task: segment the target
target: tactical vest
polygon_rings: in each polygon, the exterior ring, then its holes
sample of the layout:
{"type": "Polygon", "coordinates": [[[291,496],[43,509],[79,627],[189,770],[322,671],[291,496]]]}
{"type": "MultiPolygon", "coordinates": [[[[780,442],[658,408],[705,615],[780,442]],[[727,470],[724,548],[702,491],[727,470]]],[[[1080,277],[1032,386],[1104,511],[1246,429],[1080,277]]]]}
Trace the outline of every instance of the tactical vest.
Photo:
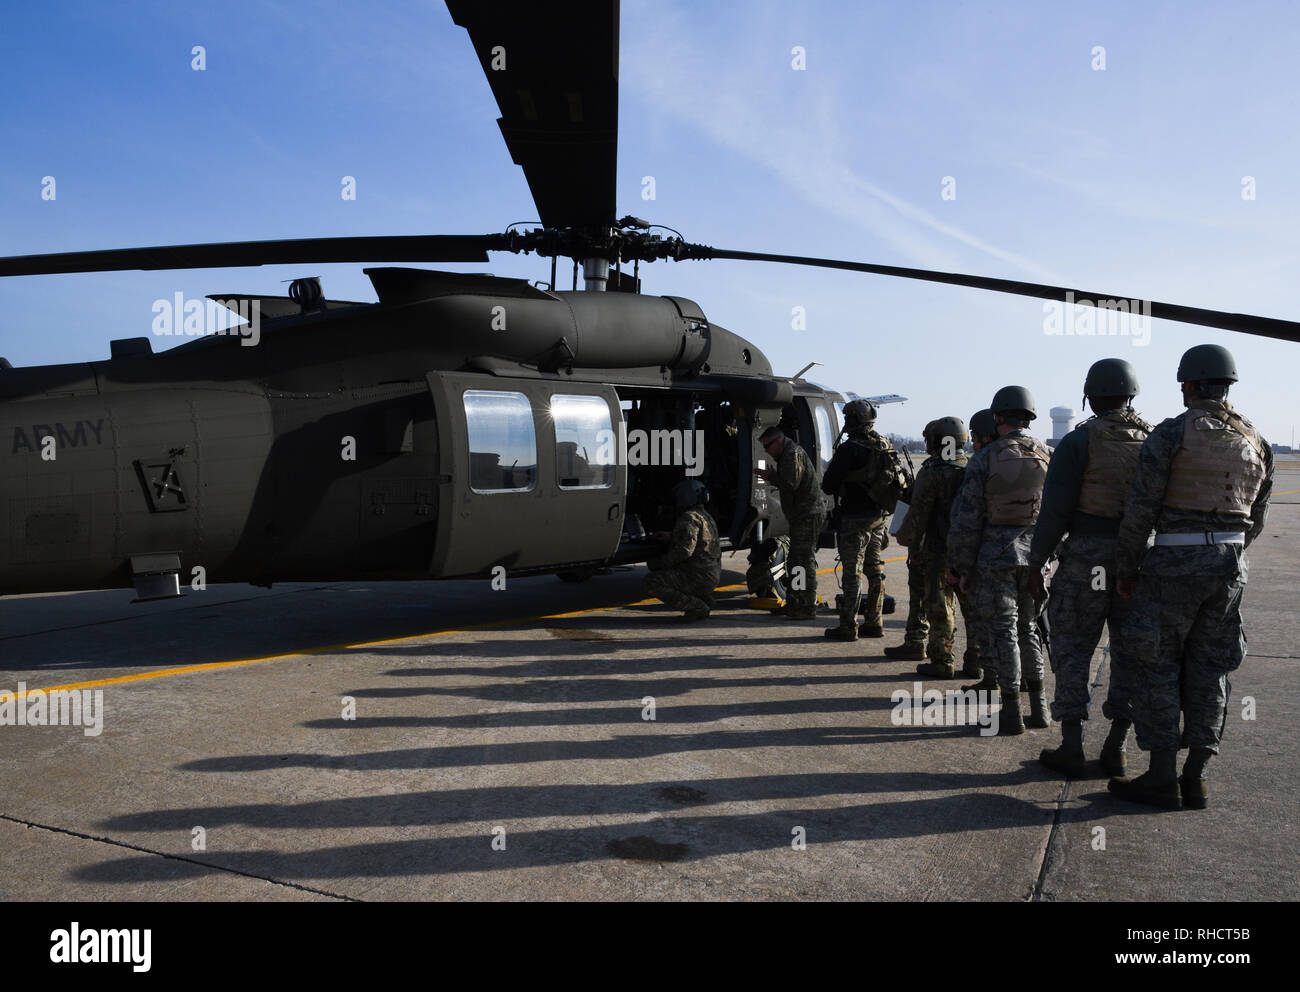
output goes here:
{"type": "Polygon", "coordinates": [[[1203,399],[1185,412],[1182,446],[1173,458],[1164,500],[1172,508],[1247,518],[1265,478],[1267,470],[1262,448],[1263,442],[1251,424],[1224,403],[1203,399]]]}
{"type": "Polygon", "coordinates": [[[1152,427],[1132,410],[1125,409],[1099,414],[1080,425],[1087,431],[1088,462],[1082,477],[1077,503],[1078,510],[1095,516],[1112,519],[1120,519],[1136,470],[1140,450],[1152,427]]]}
{"type": "Polygon", "coordinates": [[[993,525],[1030,526],[1036,522],[1040,506],[1050,453],[1038,440],[1027,436],[1003,436],[989,445],[988,474],[985,485],[986,511],[988,522],[993,525]]]}

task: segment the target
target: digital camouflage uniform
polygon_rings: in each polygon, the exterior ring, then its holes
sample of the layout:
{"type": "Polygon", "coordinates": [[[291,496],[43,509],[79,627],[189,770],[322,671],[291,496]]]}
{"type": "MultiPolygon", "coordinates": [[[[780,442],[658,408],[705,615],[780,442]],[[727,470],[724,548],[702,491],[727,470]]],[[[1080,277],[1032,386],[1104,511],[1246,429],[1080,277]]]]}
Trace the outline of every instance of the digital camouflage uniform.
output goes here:
{"type": "Polygon", "coordinates": [[[1123,632],[1137,663],[1134,709],[1138,743],[1146,751],[1176,751],[1181,746],[1218,753],[1226,718],[1230,686],[1228,675],[1242,664],[1247,649],[1239,610],[1249,568],[1245,551],[1263,529],[1272,488],[1273,460],[1271,450],[1250,424],[1222,400],[1194,400],[1183,414],[1163,422],[1151,432],[1140,452],[1136,476],[1118,534],[1117,567],[1119,579],[1138,579],[1137,589],[1123,632]],[[1245,544],[1222,543],[1180,546],[1146,546],[1152,530],[1159,534],[1242,533],[1245,544]]]}
{"type": "Polygon", "coordinates": [[[712,608],[714,591],[719,583],[721,558],[717,524],[710,513],[701,507],[693,507],[682,512],[678,517],[671,536],[669,549],[662,555],[646,563],[651,570],[644,583],[646,594],[658,598],[671,608],[686,611],[708,611],[712,608]]]}
{"type": "Polygon", "coordinates": [[[1120,633],[1130,605],[1117,591],[1115,554],[1120,518],[1136,470],[1138,453],[1152,427],[1130,408],[1107,411],[1082,422],[1059,442],[1051,458],[1030,554],[1031,571],[1041,571],[1068,531],[1068,538],[1059,548],[1060,562],[1051,581],[1048,609],[1051,633],[1050,660],[1056,683],[1051,715],[1058,721],[1088,719],[1090,668],[1103,627],[1109,630],[1110,667],[1108,693],[1101,710],[1106,719],[1132,721],[1130,684],[1135,663],[1131,645],[1120,633]]]}
{"type": "Polygon", "coordinates": [[[787,559],[787,604],[797,612],[814,612],[817,600],[816,553],[823,517],[820,501],[818,472],[806,453],[796,441],[787,436],[782,454],[775,466],[782,512],[788,523],[790,544],[787,559]],[[803,590],[795,588],[799,568],[803,569],[805,577],[803,590]]]}
{"type": "Polygon", "coordinates": [[[959,576],[979,576],[973,597],[983,630],[988,663],[996,668],[1003,693],[1018,691],[1023,661],[1027,681],[1042,683],[1044,667],[1042,648],[1035,621],[1037,612],[1030,585],[1029,550],[1041,495],[1041,484],[1051,452],[1024,430],[1014,430],[983,448],[970,459],[949,521],[948,564],[959,576]]]}
{"type": "MultiPolygon", "coordinates": [[[[959,601],[964,618],[968,613],[967,597],[946,582],[948,533],[951,508],[962,483],[968,460],[962,451],[953,460],[945,460],[940,453],[928,457],[917,473],[908,514],[898,532],[899,541],[909,548],[909,588],[911,584],[911,564],[916,560],[921,578],[922,603],[928,622],[929,639],[926,656],[933,662],[943,665],[952,665],[955,629],[953,603],[959,601]]],[[[968,643],[972,633],[967,619],[968,643]]]]}

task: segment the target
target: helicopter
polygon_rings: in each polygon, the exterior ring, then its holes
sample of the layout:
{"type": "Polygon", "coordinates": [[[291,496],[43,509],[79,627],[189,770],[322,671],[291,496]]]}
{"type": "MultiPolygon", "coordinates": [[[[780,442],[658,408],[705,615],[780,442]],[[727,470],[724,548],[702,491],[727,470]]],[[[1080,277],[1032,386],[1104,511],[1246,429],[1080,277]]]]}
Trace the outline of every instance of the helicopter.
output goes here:
{"type": "MultiPolygon", "coordinates": [[[[641,294],[640,263],[718,259],[795,264],[977,288],[1047,300],[1100,304],[1118,294],[844,260],[763,253],[698,245],[616,209],[619,8],[617,2],[572,3],[551,11],[536,3],[448,1],[453,21],[467,31],[501,114],[500,131],[532,194],[540,225],[493,234],[323,238],[86,251],[0,258],[0,276],[346,262],[401,263],[366,269],[377,303],[330,300],[316,278],[294,279],[285,297],[226,292],[208,299],[244,322],[157,353],[149,336],[113,341],[109,360],[17,369],[0,359],[0,436],[8,441],[0,498],[8,554],[0,564],[0,594],[134,587],[140,601],[178,596],[183,582],[362,581],[551,574],[578,580],[608,566],[643,562],[661,549],[650,536],[671,523],[671,486],[695,470],[710,491],[725,550],[750,550],[781,579],[779,539],[787,529],[771,486],[752,473],[764,457],[758,435],[778,423],[824,468],[842,431],[844,396],[803,378],[778,376],[759,346],[717,323],[691,299],[641,294]],[[551,261],[544,283],[407,266],[487,262],[489,252],[532,253],[551,261]],[[572,288],[560,289],[559,259],[573,262],[572,288]]],[[[1151,302],[1154,317],[1300,341],[1300,323],[1151,302]]]]}

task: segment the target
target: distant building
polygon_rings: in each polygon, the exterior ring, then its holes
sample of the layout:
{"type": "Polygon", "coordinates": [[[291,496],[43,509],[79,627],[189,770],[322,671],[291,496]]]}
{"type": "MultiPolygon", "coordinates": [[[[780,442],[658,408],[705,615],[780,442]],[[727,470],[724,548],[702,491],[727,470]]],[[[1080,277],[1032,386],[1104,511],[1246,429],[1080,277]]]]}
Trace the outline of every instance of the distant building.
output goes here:
{"type": "Polygon", "coordinates": [[[1051,437],[1048,442],[1049,446],[1054,448],[1059,441],[1071,430],[1071,422],[1074,416],[1074,409],[1066,407],[1053,407],[1049,413],[1053,427],[1051,437]]]}

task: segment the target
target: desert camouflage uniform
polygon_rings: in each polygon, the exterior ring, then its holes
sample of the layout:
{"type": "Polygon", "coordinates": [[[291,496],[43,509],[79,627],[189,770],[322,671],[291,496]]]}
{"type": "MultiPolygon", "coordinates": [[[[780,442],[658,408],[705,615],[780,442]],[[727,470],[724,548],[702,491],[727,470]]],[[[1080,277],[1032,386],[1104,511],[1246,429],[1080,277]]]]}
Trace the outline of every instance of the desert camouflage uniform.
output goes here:
{"type": "Polygon", "coordinates": [[[790,544],[787,560],[787,604],[798,610],[814,610],[817,602],[816,552],[823,521],[823,514],[820,501],[818,473],[805,451],[794,439],[787,437],[782,454],[775,467],[782,511],[788,523],[790,544]],[[804,587],[801,591],[794,586],[798,568],[803,568],[805,576],[804,587]]]}
{"type": "Polygon", "coordinates": [[[1116,541],[1123,504],[1132,483],[1136,453],[1152,427],[1128,408],[1104,412],[1080,424],[1060,441],[1054,452],[1044,487],[1043,504],[1035,529],[1030,558],[1031,571],[1042,569],[1067,531],[1069,536],[1059,548],[1060,563],[1052,579],[1048,609],[1051,633],[1050,662],[1056,681],[1051,713],[1055,720],[1088,720],[1090,665],[1104,626],[1109,630],[1110,661],[1107,697],[1101,709],[1105,719],[1132,721],[1131,684],[1136,663],[1130,643],[1120,634],[1130,609],[1129,602],[1117,594],[1116,541]],[[1091,451],[1089,431],[1099,428],[1105,432],[1094,444],[1121,444],[1132,449],[1122,467],[1119,457],[1100,460],[1110,473],[1106,479],[1089,479],[1089,498],[1081,499],[1091,451]]]}
{"type": "Polygon", "coordinates": [[[717,524],[707,510],[694,506],[679,515],[672,533],[670,547],[664,554],[649,561],[646,565],[652,570],[643,583],[647,595],[658,598],[671,608],[681,610],[711,610],[713,603],[713,594],[720,580],[720,548],[717,524]]]}
{"type": "MultiPolygon", "coordinates": [[[[906,541],[909,551],[909,590],[912,586],[912,561],[916,559],[921,578],[920,588],[928,622],[929,640],[926,657],[937,664],[952,664],[954,636],[954,599],[960,603],[963,615],[967,616],[968,606],[966,598],[946,582],[947,548],[950,514],[956,495],[960,488],[968,460],[963,452],[948,461],[938,454],[928,457],[917,472],[908,514],[899,530],[900,541],[906,541]]],[[[968,642],[971,634],[967,620],[968,642]]]]}
{"type": "MultiPolygon", "coordinates": [[[[1003,691],[1019,689],[1023,661],[1027,681],[1042,682],[1044,669],[1043,652],[1035,620],[1038,612],[1031,591],[1029,557],[1033,525],[998,525],[987,522],[986,486],[990,475],[990,457],[1000,448],[997,440],[974,454],[968,463],[962,485],[953,506],[948,543],[948,565],[959,575],[978,576],[973,600],[983,631],[987,662],[995,668],[1003,691]]],[[[1047,450],[1022,429],[1005,434],[998,440],[1021,439],[1031,440],[1042,457],[1048,457],[1047,450]]]]}
{"type": "Polygon", "coordinates": [[[1176,457],[1183,449],[1186,418],[1208,416],[1231,422],[1224,414],[1233,409],[1225,402],[1197,399],[1185,413],[1165,421],[1152,431],[1141,451],[1137,473],[1120,528],[1117,556],[1118,578],[1139,580],[1123,634],[1138,662],[1133,712],[1139,745],[1149,751],[1200,747],[1217,754],[1225,725],[1230,687],[1228,674],[1240,666],[1247,652],[1239,608],[1247,579],[1248,561],[1245,550],[1263,530],[1272,489],[1273,459],[1269,446],[1260,439],[1262,478],[1247,515],[1176,508],[1166,503],[1166,492],[1176,457]],[[1147,552],[1147,540],[1153,529],[1160,533],[1244,532],[1246,545],[1228,544],[1153,547],[1147,552]],[[1181,736],[1179,730],[1180,710],[1184,721],[1181,736]]]}

